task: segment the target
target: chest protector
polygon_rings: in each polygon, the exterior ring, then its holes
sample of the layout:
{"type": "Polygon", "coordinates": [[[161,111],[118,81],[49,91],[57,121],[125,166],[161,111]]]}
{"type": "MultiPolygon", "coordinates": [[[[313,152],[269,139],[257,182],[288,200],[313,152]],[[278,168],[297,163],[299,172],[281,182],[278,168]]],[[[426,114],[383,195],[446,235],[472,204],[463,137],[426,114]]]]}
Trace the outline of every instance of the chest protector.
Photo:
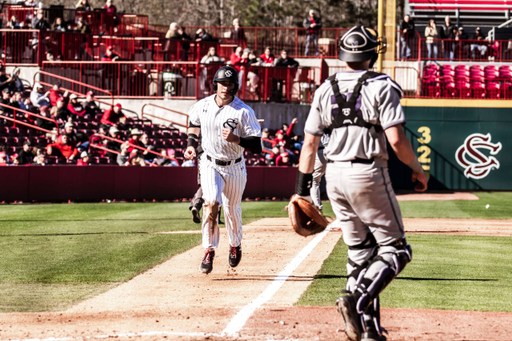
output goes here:
{"type": "MultiPolygon", "coordinates": [[[[336,103],[338,106],[338,112],[337,116],[333,118],[331,125],[324,132],[330,134],[333,129],[346,126],[355,125],[369,129],[374,127],[377,132],[382,131],[382,127],[379,125],[372,124],[364,120],[361,116],[357,114],[356,107],[357,102],[360,97],[362,88],[369,79],[376,78],[383,78],[388,76],[382,73],[368,71],[360,77],[348,101],[340,92],[337,79],[336,78],[336,74],[329,77],[328,80],[330,81],[334,94],[336,103]]],[[[398,87],[397,91],[401,92],[400,86],[393,82],[393,87],[398,87]]]]}

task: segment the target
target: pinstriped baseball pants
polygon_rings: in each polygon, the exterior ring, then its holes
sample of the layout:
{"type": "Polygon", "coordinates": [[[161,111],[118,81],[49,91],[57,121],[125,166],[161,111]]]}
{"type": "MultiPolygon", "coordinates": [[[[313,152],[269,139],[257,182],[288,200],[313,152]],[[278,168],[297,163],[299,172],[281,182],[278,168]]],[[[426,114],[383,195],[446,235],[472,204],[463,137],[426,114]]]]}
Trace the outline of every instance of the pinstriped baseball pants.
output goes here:
{"type": "MultiPolygon", "coordinates": [[[[222,204],[226,228],[228,234],[230,245],[235,247],[240,245],[243,238],[241,201],[243,192],[247,181],[247,175],[244,160],[232,165],[226,166],[220,166],[215,164],[206,158],[206,152],[202,156],[200,166],[201,182],[203,190],[203,198],[206,204],[216,201],[222,204]]],[[[202,236],[202,244],[204,248],[209,249],[217,248],[219,244],[219,229],[217,219],[209,220],[203,209],[202,236]]]]}

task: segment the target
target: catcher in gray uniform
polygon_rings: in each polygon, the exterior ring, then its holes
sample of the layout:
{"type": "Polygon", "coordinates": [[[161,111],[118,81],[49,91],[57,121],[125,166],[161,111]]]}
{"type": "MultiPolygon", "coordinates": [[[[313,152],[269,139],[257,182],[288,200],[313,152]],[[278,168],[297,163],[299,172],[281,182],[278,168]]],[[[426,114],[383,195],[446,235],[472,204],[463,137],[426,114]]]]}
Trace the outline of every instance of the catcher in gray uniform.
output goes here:
{"type": "Polygon", "coordinates": [[[330,133],[330,142],[323,152],[327,163],[326,175],[327,193],[338,221],[342,228],[344,241],[348,246],[347,283],[346,288],[336,302],[337,309],[343,317],[348,338],[354,341],[385,341],[379,321],[379,294],[404,268],[412,260],[412,249],[406,241],[400,209],[390,182],[387,165],[388,156],[386,145],[386,138],[398,158],[412,169],[412,182],[418,181],[415,190],[426,191],[428,179],[421,166],[403,129],[405,118],[400,102],[402,89],[386,75],[368,71],[377,58],[381,44],[374,33],[362,26],[355,26],[341,38],[339,58],[347,63],[347,71],[331,76],[316,92],[305,126],[305,137],[299,167],[296,190],[298,195],[310,200],[310,187],[313,177],[315,158],[321,137],[325,132],[330,133]]]}

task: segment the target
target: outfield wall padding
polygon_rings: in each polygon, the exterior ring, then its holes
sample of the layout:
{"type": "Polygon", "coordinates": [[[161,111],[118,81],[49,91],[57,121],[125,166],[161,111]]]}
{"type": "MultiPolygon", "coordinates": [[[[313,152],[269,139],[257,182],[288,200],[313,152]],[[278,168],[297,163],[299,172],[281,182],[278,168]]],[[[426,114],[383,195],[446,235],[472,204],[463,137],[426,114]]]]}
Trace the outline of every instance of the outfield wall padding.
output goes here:
{"type": "MultiPolygon", "coordinates": [[[[0,201],[47,202],[79,201],[90,202],[95,202],[103,200],[125,200],[129,201],[154,200],[171,200],[192,198],[197,189],[197,168],[163,167],[142,167],[54,165],[56,166],[24,166],[0,167],[0,176],[2,183],[0,190],[0,201]]],[[[244,198],[265,198],[269,197],[288,198],[294,193],[297,168],[291,167],[247,167],[248,181],[244,194],[244,198]]]]}

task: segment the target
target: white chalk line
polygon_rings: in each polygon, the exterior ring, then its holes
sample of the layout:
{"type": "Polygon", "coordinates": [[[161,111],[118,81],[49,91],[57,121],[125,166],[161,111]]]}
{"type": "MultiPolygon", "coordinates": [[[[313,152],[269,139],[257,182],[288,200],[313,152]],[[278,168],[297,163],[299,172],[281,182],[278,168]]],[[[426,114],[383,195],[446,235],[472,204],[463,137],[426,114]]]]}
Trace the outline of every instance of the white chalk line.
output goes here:
{"type": "Polygon", "coordinates": [[[236,337],[245,324],[247,320],[251,317],[255,310],[268,301],[280,288],[288,278],[324,237],[329,231],[326,229],[307,244],[295,258],[286,266],[284,270],[280,272],[274,280],[264,292],[259,295],[256,299],[241,309],[229,323],[221,334],[223,335],[236,337]]]}
{"type": "Polygon", "coordinates": [[[217,337],[237,337],[239,332],[257,308],[264,304],[278,291],[288,278],[319,243],[330,230],[326,229],[307,244],[295,258],[276,276],[274,280],[265,291],[249,304],[242,308],[228,324],[221,334],[215,333],[208,333],[196,332],[192,333],[159,331],[134,333],[127,333],[103,335],[74,337],[63,337],[59,338],[55,337],[45,338],[40,339],[36,338],[28,339],[8,340],[11,341],[65,341],[89,339],[98,339],[124,337],[137,336],[157,336],[161,335],[178,336],[197,336],[204,337],[208,336],[217,337]]]}

